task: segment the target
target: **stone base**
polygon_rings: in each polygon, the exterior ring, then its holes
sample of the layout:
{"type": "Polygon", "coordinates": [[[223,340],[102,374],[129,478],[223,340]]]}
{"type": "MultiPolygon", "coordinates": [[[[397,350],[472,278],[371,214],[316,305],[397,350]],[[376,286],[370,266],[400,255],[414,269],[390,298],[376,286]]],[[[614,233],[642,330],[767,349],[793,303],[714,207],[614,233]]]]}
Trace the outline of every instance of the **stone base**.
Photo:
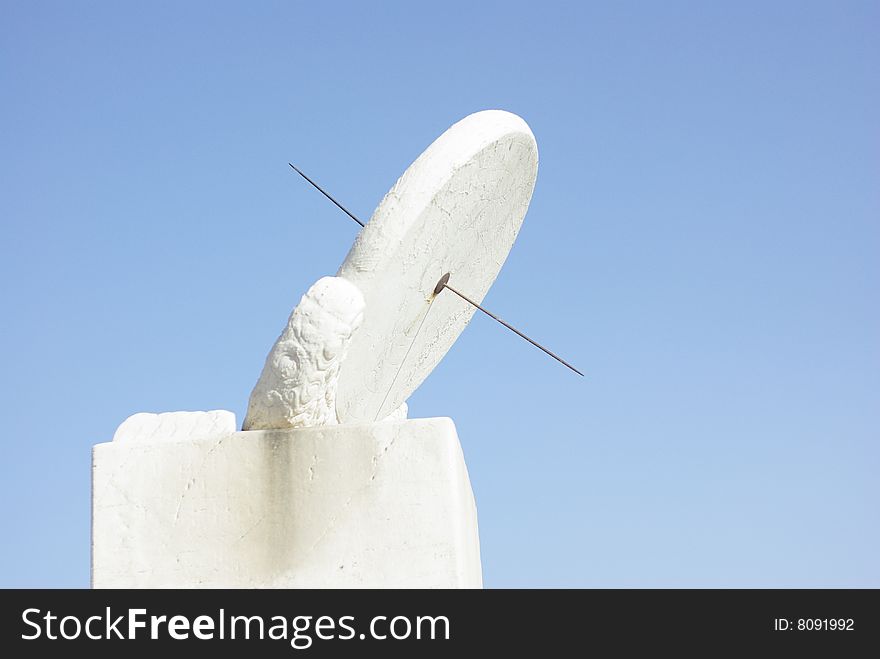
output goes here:
{"type": "Polygon", "coordinates": [[[92,543],[92,587],[148,587],[347,587],[480,588],[482,583],[476,510],[465,464],[453,421],[445,417],[376,424],[328,426],[290,430],[234,432],[203,439],[172,441],[119,441],[95,445],[93,452],[92,543]]]}

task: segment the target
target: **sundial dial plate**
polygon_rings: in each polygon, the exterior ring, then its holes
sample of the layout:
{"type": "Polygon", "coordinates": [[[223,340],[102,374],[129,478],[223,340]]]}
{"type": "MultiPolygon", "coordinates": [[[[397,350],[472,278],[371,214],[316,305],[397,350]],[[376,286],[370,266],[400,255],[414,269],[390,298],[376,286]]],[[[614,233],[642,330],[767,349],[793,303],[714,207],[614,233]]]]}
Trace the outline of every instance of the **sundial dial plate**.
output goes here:
{"type": "Polygon", "coordinates": [[[363,323],[354,336],[339,374],[336,410],[341,423],[372,422],[383,418],[399,407],[433,370],[471,319],[476,309],[451,293],[433,294],[440,278],[448,272],[450,284],[480,303],[500,270],[516,238],[531,199],[537,172],[538,157],[536,142],[526,123],[519,116],[493,109],[470,115],[447,130],[412,164],[384,198],[354,244],[337,274],[357,285],[367,302],[363,323]]]}

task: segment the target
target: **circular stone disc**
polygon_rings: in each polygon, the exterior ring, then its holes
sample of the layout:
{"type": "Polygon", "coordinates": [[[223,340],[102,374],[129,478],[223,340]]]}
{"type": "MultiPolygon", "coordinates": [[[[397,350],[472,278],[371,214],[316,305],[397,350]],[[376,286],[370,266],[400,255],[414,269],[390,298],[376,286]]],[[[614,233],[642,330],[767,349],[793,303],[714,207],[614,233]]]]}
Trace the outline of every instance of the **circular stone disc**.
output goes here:
{"type": "Polygon", "coordinates": [[[337,413],[341,424],[378,421],[397,409],[433,370],[471,319],[475,309],[447,289],[434,296],[435,287],[443,274],[450,273],[449,285],[479,303],[484,298],[504,262],[517,235],[531,199],[537,172],[538,157],[535,139],[526,123],[515,114],[494,110],[472,114],[448,129],[412,164],[384,198],[357,239],[337,274],[359,286],[366,303],[364,321],[353,339],[338,378],[337,413]]]}

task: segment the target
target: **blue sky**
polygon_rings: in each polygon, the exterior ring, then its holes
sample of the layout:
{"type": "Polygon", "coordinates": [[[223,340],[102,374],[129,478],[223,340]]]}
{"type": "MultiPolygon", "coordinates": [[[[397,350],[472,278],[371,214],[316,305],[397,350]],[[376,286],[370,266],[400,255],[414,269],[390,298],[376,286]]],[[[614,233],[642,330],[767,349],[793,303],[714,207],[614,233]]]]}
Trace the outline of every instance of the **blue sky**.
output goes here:
{"type": "Polygon", "coordinates": [[[359,228],[291,172],[286,161],[296,162],[364,220],[410,162],[453,122],[479,109],[502,108],[524,116],[537,138],[541,160],[535,194],[518,241],[484,304],[587,372],[583,380],[486,318],[476,317],[434,373],[410,399],[411,416],[451,416],[457,423],[478,505],[485,584],[492,587],[880,586],[880,258],[879,4],[875,2],[429,3],[3,2],[0,6],[0,219],[0,352],[3,459],[0,475],[0,586],[88,586],[90,449],[133,412],[226,408],[241,417],[267,352],[295,303],[313,281],[336,270],[359,228]]]}

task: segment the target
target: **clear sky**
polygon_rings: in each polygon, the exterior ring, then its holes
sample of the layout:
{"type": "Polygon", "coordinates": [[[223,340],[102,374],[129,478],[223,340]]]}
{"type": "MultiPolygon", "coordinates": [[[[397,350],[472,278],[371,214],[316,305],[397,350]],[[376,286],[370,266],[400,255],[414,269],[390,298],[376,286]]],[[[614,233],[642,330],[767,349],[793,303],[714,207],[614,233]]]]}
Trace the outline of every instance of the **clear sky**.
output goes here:
{"type": "Polygon", "coordinates": [[[288,159],[301,166],[364,220],[411,161],[453,122],[479,109],[502,108],[523,116],[537,137],[541,159],[535,195],[518,240],[485,305],[587,372],[583,380],[485,317],[475,317],[446,358],[410,400],[411,417],[450,416],[457,423],[478,505],[486,586],[869,586],[880,587],[880,90],[880,5],[876,2],[508,2],[204,2],[1,2],[0,7],[0,304],[0,409],[4,423],[0,480],[0,586],[85,586],[89,584],[90,450],[131,413],[225,408],[241,416],[265,356],[298,298],[318,277],[335,273],[359,228],[289,170],[288,159]]]}

